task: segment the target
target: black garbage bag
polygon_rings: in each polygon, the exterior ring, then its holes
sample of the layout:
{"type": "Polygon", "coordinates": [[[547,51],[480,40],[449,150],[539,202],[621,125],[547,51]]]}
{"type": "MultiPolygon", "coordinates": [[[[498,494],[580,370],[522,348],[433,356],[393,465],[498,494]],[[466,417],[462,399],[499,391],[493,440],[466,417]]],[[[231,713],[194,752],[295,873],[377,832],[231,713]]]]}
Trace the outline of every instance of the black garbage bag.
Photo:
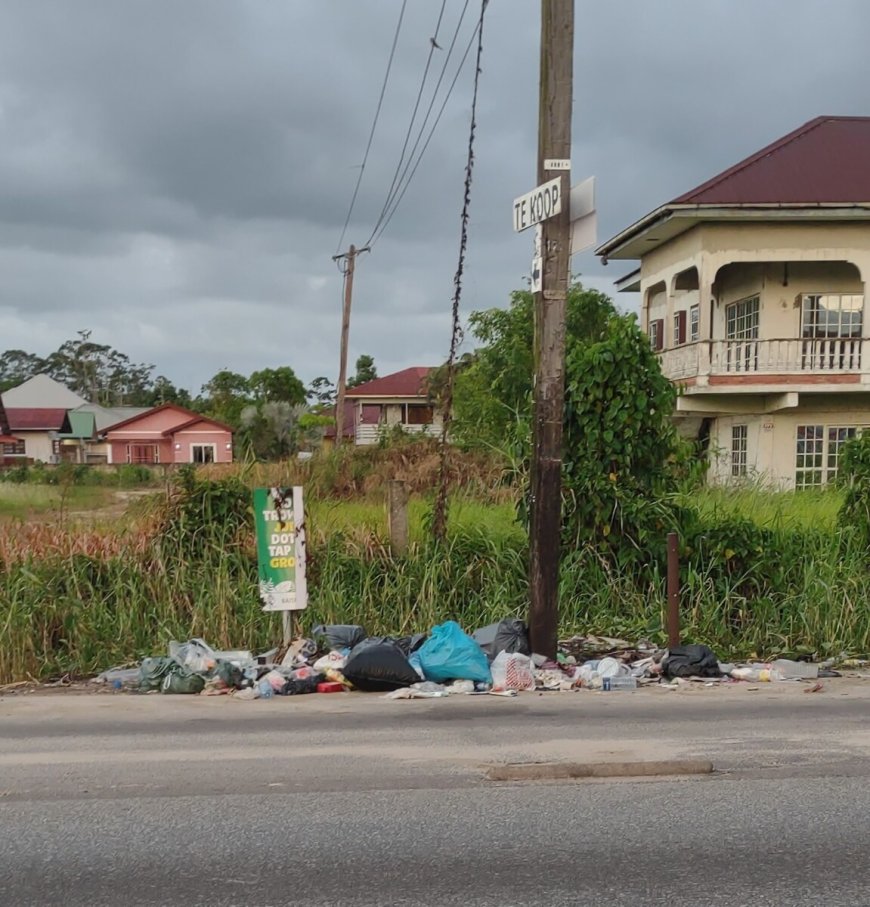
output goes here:
{"type": "Polygon", "coordinates": [[[667,678],[688,677],[720,677],[718,658],[708,646],[697,644],[690,645],[673,647],[669,649],[666,655],[662,660],[662,672],[667,678]]]}
{"type": "Polygon", "coordinates": [[[321,674],[312,674],[311,676],[303,678],[292,678],[287,680],[282,690],[282,695],[295,695],[312,693],[316,693],[318,684],[325,680],[325,676],[321,674]]]}
{"type": "Polygon", "coordinates": [[[214,673],[228,688],[241,689],[243,686],[244,674],[241,668],[231,662],[218,659],[216,663],[214,673]]]}
{"type": "Polygon", "coordinates": [[[428,638],[428,634],[422,633],[412,635],[399,638],[396,641],[407,657],[418,650],[428,638]]]}
{"type": "Polygon", "coordinates": [[[354,648],[342,672],[345,678],[357,689],[370,692],[389,691],[414,684],[420,680],[397,640],[390,638],[370,638],[354,648]]]}
{"type": "Polygon", "coordinates": [[[353,625],[318,625],[313,628],[311,635],[318,647],[318,651],[325,650],[331,651],[335,650],[352,649],[367,637],[367,633],[361,626],[353,625]]]}
{"type": "Polygon", "coordinates": [[[525,622],[518,618],[506,618],[500,622],[486,626],[477,630],[472,634],[472,638],[480,645],[491,662],[500,652],[517,653],[530,656],[531,652],[528,636],[528,631],[525,622]]]}

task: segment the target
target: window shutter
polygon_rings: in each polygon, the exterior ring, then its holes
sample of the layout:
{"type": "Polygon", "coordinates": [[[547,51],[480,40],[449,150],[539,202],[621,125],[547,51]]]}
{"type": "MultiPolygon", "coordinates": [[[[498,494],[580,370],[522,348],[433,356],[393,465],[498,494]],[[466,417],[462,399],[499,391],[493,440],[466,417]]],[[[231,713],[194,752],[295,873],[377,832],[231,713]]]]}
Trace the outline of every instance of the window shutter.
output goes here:
{"type": "Polygon", "coordinates": [[[686,311],[684,310],[675,313],[675,343],[679,345],[686,343],[686,311]]]}

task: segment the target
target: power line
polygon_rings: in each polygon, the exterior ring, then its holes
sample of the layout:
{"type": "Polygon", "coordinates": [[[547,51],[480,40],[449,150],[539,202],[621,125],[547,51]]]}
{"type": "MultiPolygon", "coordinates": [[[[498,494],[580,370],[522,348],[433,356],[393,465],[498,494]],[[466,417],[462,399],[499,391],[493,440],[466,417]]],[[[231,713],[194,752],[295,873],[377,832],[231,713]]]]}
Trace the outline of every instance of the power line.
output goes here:
{"type": "MultiPolygon", "coordinates": [[[[394,205],[397,194],[401,197],[404,193],[404,187],[400,193],[399,188],[405,181],[413,160],[424,134],[446,73],[469,5],[469,0],[465,0],[449,46],[437,81],[413,146],[394,190],[389,194],[385,206],[385,210],[394,205]]],[[[367,244],[371,245],[376,233],[380,235],[382,224],[384,220],[384,211],[373,229],[367,244]]],[[[388,214],[387,221],[393,215],[388,214]]],[[[466,57],[469,52],[466,48],[466,57]]],[[[412,177],[408,177],[408,183],[412,177]]],[[[450,90],[446,96],[449,97],[450,90]]]]}
{"type": "Polygon", "coordinates": [[[477,38],[477,48],[465,173],[463,204],[461,214],[461,228],[458,261],[454,279],[454,294],[452,304],[451,340],[442,401],[442,424],[439,442],[440,456],[438,486],[433,516],[433,534],[436,540],[443,541],[446,535],[449,463],[448,458],[448,439],[451,421],[456,354],[462,339],[462,332],[460,320],[460,303],[467,245],[473,169],[475,156],[474,149],[478,93],[483,47],[483,24],[488,0],[481,0],[480,16],[475,31],[477,38]]]}
{"type": "Polygon", "coordinates": [[[340,250],[349,224],[363,177],[387,86],[406,7],[408,0],[403,0],[398,19],[393,39],[385,74],[378,101],[359,174],[351,199],[346,219],[336,248],[336,253],[340,250]]]}
{"type": "MultiPolygon", "coordinates": [[[[404,140],[401,152],[382,210],[372,231],[373,236],[386,214],[389,205],[392,200],[401,168],[404,161],[413,128],[424,90],[435,49],[440,47],[436,44],[447,1],[442,0],[441,6],[433,35],[430,39],[430,45],[420,85],[404,140]]],[[[424,122],[421,129],[426,127],[424,122]]]]}
{"type": "Polygon", "coordinates": [[[481,27],[479,22],[472,33],[455,74],[424,144],[410,173],[407,178],[386,219],[373,237],[367,243],[371,248],[386,229],[400,204],[415,175],[432,139],[469,54],[475,39],[479,34],[481,27]]]}

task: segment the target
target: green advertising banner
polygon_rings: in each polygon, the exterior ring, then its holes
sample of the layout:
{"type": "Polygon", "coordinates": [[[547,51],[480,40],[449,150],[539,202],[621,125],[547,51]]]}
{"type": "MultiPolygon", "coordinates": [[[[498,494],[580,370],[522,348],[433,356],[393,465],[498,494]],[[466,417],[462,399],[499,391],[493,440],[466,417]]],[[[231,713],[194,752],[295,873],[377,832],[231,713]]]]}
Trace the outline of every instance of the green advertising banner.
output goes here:
{"type": "Polygon", "coordinates": [[[307,590],[305,574],[305,547],[302,487],[287,488],[256,488],[253,493],[259,573],[259,594],[265,611],[292,611],[305,609],[307,605],[307,590]]]}

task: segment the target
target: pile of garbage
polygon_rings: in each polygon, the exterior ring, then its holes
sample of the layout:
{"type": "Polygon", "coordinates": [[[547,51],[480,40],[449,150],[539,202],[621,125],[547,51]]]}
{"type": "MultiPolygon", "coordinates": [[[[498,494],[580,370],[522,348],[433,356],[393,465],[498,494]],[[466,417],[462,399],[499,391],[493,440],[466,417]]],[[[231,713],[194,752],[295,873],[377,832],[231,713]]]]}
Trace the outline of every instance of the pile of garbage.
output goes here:
{"type": "Polygon", "coordinates": [[[241,699],[267,699],[274,696],[352,691],[379,692],[392,699],[446,697],[454,694],[515,696],[524,691],[630,691],[647,684],[677,685],[698,679],[707,683],[742,681],[816,680],[825,676],[840,676],[826,665],[780,659],[771,663],[725,664],[705,645],[690,645],[660,649],[645,639],[634,644],[608,637],[576,636],[561,641],[555,661],[531,652],[526,624],[511,617],[468,634],[453,620],[434,627],[430,633],[403,637],[370,636],[357,625],[321,625],[314,627],[309,638],[296,639],[287,647],[255,656],[248,650],[215,650],[201,639],[170,643],[167,655],[147,658],[137,667],[105,671],[96,681],[118,689],[175,694],[228,695],[241,699]]]}

